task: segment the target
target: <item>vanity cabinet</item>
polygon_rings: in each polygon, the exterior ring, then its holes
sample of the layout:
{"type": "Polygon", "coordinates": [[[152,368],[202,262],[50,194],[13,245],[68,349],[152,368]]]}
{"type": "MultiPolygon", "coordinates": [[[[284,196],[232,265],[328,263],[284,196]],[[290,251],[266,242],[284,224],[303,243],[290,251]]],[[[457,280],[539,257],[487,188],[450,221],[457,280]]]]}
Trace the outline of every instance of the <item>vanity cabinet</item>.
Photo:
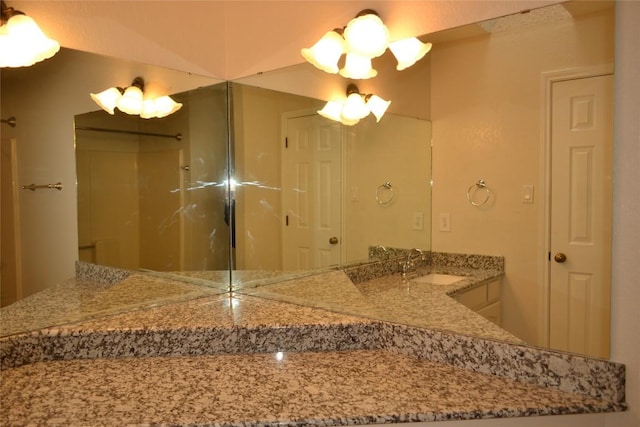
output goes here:
{"type": "Polygon", "coordinates": [[[500,300],[501,286],[501,281],[497,279],[466,289],[460,291],[453,295],[458,302],[475,311],[492,322],[500,326],[501,324],[501,304],[500,300]]]}

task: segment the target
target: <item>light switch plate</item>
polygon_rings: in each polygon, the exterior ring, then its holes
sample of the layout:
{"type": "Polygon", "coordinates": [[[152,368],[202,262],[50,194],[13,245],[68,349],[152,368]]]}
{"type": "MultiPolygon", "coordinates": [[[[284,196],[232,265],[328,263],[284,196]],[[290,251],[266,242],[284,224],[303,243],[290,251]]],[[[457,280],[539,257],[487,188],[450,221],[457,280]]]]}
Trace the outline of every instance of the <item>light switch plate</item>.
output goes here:
{"type": "Polygon", "coordinates": [[[440,213],[439,220],[439,231],[444,232],[450,232],[451,230],[451,221],[450,214],[448,213],[440,213]]]}
{"type": "Polygon", "coordinates": [[[523,185],[522,190],[522,203],[533,203],[534,195],[534,186],[532,185],[523,185]]]}
{"type": "Polygon", "coordinates": [[[412,228],[413,230],[422,231],[424,228],[424,216],[423,212],[413,212],[412,217],[412,228]]]}

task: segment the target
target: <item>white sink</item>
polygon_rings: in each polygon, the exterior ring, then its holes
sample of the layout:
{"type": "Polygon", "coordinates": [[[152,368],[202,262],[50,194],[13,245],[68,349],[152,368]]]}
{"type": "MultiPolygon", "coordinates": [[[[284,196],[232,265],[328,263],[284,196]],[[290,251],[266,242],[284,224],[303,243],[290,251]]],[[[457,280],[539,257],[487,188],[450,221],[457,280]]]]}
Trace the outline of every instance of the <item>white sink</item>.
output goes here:
{"type": "Polygon", "coordinates": [[[438,285],[449,285],[465,279],[465,276],[460,276],[444,274],[435,273],[431,273],[414,279],[411,281],[419,283],[424,283],[438,285]]]}

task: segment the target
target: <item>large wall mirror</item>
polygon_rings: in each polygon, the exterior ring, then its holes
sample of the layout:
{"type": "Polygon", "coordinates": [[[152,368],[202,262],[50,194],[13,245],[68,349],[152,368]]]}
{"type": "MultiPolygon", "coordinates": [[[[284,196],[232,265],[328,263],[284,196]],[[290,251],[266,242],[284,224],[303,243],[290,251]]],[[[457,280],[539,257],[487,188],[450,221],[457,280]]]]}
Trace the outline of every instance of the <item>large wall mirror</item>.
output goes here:
{"type": "Polygon", "coordinates": [[[234,284],[245,284],[267,272],[270,276],[300,274],[367,261],[372,247],[430,249],[430,232],[431,126],[428,121],[389,113],[378,124],[372,116],[354,126],[347,126],[327,120],[316,113],[325,102],[313,98],[234,82],[232,89],[234,128],[234,195],[236,211],[234,284]]]}
{"type": "MultiPolygon", "coordinates": [[[[548,88],[557,82],[610,75],[613,71],[613,2],[572,2],[420,37],[435,44],[428,56],[412,68],[397,73],[390,58],[378,58],[379,79],[356,82],[363,93],[376,93],[393,102],[380,123],[366,119],[354,126],[336,125],[314,114],[335,93],[344,92],[347,82],[303,64],[229,82],[197,80],[193,85],[176,85],[171,92],[188,106],[157,128],[87,108],[88,93],[131,80],[138,71],[83,85],[83,108],[67,108],[66,126],[131,129],[167,134],[179,132],[188,137],[179,142],[146,136],[119,135],[77,130],[78,201],[72,200],[74,210],[86,211],[101,206],[82,186],[83,177],[111,183],[108,176],[95,177],[99,167],[86,167],[87,158],[116,155],[127,158],[140,170],[155,162],[166,162],[168,170],[153,181],[169,180],[162,192],[178,197],[179,215],[137,223],[136,236],[144,236],[143,227],[167,231],[167,219],[181,238],[172,255],[156,256],[125,268],[142,268],[216,283],[221,273],[238,285],[258,285],[368,260],[371,247],[414,248],[443,252],[504,256],[505,260],[502,308],[503,327],[520,340],[535,345],[548,345],[550,301],[553,290],[547,253],[553,244],[547,218],[551,195],[547,126],[548,88]],[[309,167],[286,151],[301,138],[313,139],[315,134],[331,153],[328,159],[312,159],[309,167]],[[467,201],[467,189],[482,178],[492,190],[492,203],[478,208],[467,201]],[[325,229],[290,236],[291,224],[312,220],[325,221],[325,229]],[[440,214],[449,214],[451,231],[439,231],[440,214]],[[317,188],[302,200],[301,188],[317,188]],[[166,151],[167,158],[156,158],[157,151],[166,151]],[[232,160],[227,167],[227,149],[232,160]]],[[[79,248],[73,247],[75,256],[96,262],[122,257],[113,250],[111,238],[91,228],[84,216],[79,221],[79,248]]],[[[174,207],[154,205],[143,190],[145,178],[136,176],[139,187],[131,193],[155,211],[177,212],[174,207]]],[[[160,234],[133,244],[158,248],[168,241],[160,234]]],[[[4,109],[6,79],[22,79],[21,70],[2,72],[4,109]]],[[[600,189],[610,188],[610,177],[604,172],[600,189]]],[[[599,250],[606,265],[610,251],[606,246],[599,250]]],[[[608,288],[597,297],[608,305],[608,288]]],[[[603,217],[605,236],[610,222],[603,217]]],[[[22,73],[31,80],[33,72],[22,73]]]]}
{"type": "MultiPolygon", "coordinates": [[[[503,256],[505,260],[505,274],[502,281],[502,327],[520,341],[548,347],[558,324],[566,319],[573,301],[591,299],[595,327],[608,330],[609,294],[611,159],[611,136],[605,138],[609,144],[599,159],[572,147],[574,158],[561,160],[553,151],[555,144],[552,124],[560,121],[550,113],[560,105],[552,96],[562,91],[563,82],[605,81],[606,93],[599,102],[607,105],[602,121],[611,123],[611,90],[613,55],[613,2],[570,2],[421,37],[435,45],[427,58],[405,71],[396,73],[386,56],[376,59],[380,81],[357,81],[363,92],[377,93],[393,102],[381,123],[358,123],[355,127],[342,126],[336,136],[344,145],[346,170],[357,171],[359,161],[371,166],[355,173],[363,181],[353,184],[347,172],[342,197],[347,229],[359,234],[363,241],[348,233],[344,245],[417,247],[439,252],[503,256]],[[409,163],[429,149],[431,167],[410,167],[407,181],[399,183],[399,192],[415,184],[416,192],[427,189],[432,178],[432,192],[425,192],[423,204],[392,210],[373,205],[369,211],[363,206],[367,198],[374,202],[374,189],[389,180],[394,185],[397,163],[409,163]],[[579,252],[569,255],[573,266],[549,261],[549,253],[563,253],[573,244],[556,239],[567,232],[556,231],[553,208],[567,203],[573,211],[572,224],[564,224],[574,234],[576,246],[597,248],[590,259],[602,269],[588,270],[574,263],[585,254],[579,252]],[[405,141],[399,130],[416,123],[425,123],[423,141],[409,148],[401,147],[405,141]],[[471,205],[466,193],[481,179],[491,191],[491,199],[483,206],[471,205]],[[424,217],[428,240],[413,241],[407,236],[423,208],[431,211],[424,217]],[[378,228],[397,229],[409,228],[400,241],[391,243],[375,233],[378,228]],[[580,193],[559,195],[550,185],[569,178],[580,193]],[[352,223],[349,211],[357,206],[363,215],[352,223]],[[355,145],[348,137],[360,134],[367,143],[355,145]],[[446,230],[441,230],[438,222],[442,214],[450,221],[446,230]],[[599,177],[578,173],[592,168],[599,168],[599,177]],[[593,225],[596,238],[592,239],[584,232],[593,225]],[[379,133],[385,154],[372,135],[379,133]]],[[[240,79],[234,85],[236,125],[235,129],[238,206],[238,215],[236,280],[242,281],[245,270],[275,269],[286,263],[282,235],[290,211],[281,205],[287,186],[283,172],[288,161],[282,149],[290,118],[323,105],[313,99],[329,99],[348,83],[318,71],[307,63],[240,79]]],[[[320,292],[310,291],[307,296],[293,289],[297,301],[357,314],[357,309],[329,298],[322,306],[320,292]]],[[[585,101],[584,97],[567,95],[571,102],[585,101]]],[[[353,287],[353,296],[362,297],[364,290],[353,287]]],[[[344,262],[355,261],[363,257],[346,258],[344,262]]],[[[600,356],[608,355],[605,347],[600,356]]]]}
{"type": "Polygon", "coordinates": [[[227,214],[227,147],[226,82],[171,95],[173,99],[183,105],[179,111],[161,119],[146,119],[117,112],[113,116],[102,110],[75,115],[75,125],[78,210],[79,260],[87,262],[132,270],[140,269],[181,274],[200,271],[219,271],[218,277],[206,277],[224,288],[228,282],[229,250],[229,228],[227,214]]]}
{"type": "Polygon", "coordinates": [[[217,79],[63,48],[56,56],[33,67],[2,70],[2,110],[16,116],[16,126],[2,128],[2,210],[2,334],[82,320],[207,293],[227,292],[229,280],[229,228],[225,221],[225,209],[228,155],[227,83],[217,79]],[[144,79],[146,91],[154,87],[158,95],[167,94],[183,105],[180,110],[164,118],[146,119],[116,111],[113,116],[102,110],[89,96],[114,86],[127,87],[137,76],[144,79]],[[162,272],[165,277],[180,276],[173,289],[149,280],[144,292],[135,292],[131,285],[87,287],[65,279],[72,278],[76,259],[122,269],[162,272]],[[60,190],[46,188],[47,183],[61,182],[60,190]],[[39,187],[33,191],[21,188],[29,183],[39,187]]]}

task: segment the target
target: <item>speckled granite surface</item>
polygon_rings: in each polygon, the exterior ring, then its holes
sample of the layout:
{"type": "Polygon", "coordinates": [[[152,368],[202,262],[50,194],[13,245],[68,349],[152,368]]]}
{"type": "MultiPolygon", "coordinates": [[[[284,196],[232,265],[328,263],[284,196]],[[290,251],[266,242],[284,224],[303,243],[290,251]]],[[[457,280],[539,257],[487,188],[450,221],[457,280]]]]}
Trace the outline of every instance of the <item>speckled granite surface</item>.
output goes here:
{"type": "Polygon", "coordinates": [[[547,387],[555,388],[563,391],[616,402],[623,402],[625,397],[625,369],[624,365],[567,353],[462,335],[385,323],[382,327],[380,336],[383,347],[398,353],[431,361],[455,366],[480,373],[489,374],[547,387]]]}
{"type": "Polygon", "coordinates": [[[95,282],[83,279],[71,279],[0,309],[0,336],[6,336],[89,319],[106,317],[140,308],[174,303],[191,299],[206,295],[220,294],[223,290],[140,273],[133,273],[116,282],[95,282]]]}
{"type": "Polygon", "coordinates": [[[78,360],[33,364],[3,372],[1,383],[4,409],[0,413],[0,423],[4,425],[119,426],[123,425],[256,426],[345,425],[579,413],[592,413],[620,409],[620,405],[472,372],[454,367],[394,354],[380,350],[365,351],[264,354],[106,360],[78,360]]]}
{"type": "Polygon", "coordinates": [[[0,339],[0,367],[13,367],[40,361],[91,358],[151,357],[183,355],[201,355],[227,353],[271,352],[285,349],[299,351],[329,351],[351,349],[376,348],[378,344],[379,328],[377,323],[361,318],[341,315],[300,306],[246,296],[227,296],[219,295],[148,309],[139,310],[115,316],[56,327],[0,339]]]}
{"type": "Polygon", "coordinates": [[[438,271],[468,277],[463,280],[450,285],[435,285],[405,280],[397,273],[354,284],[344,271],[336,271],[244,290],[242,292],[261,297],[329,310],[335,312],[414,326],[451,331],[458,333],[521,343],[519,339],[453,299],[448,295],[502,276],[499,270],[476,270],[449,266],[438,271]]]}
{"type": "MultiPolygon", "coordinates": [[[[241,293],[226,294],[198,293],[187,284],[153,276],[141,278],[134,275],[105,287],[109,298],[91,297],[89,306],[100,315],[63,325],[0,338],[1,390],[6,411],[0,411],[1,425],[231,425],[235,426],[336,425],[605,412],[624,410],[624,365],[467,335],[383,321],[366,313],[381,309],[378,301],[397,301],[398,315],[417,316],[424,309],[400,310],[408,301],[441,304],[450,292],[499,276],[502,271],[474,271],[465,281],[431,290],[393,275],[354,284],[344,272],[335,271],[263,287],[248,287],[241,293]],[[110,312],[109,299],[118,300],[138,284],[166,303],[148,304],[153,298],[138,296],[126,312],[110,312]],[[349,313],[323,309],[339,301],[348,301],[349,313]],[[318,299],[317,307],[310,307],[305,298],[318,299]]],[[[467,314],[470,327],[482,327],[482,317],[457,304],[443,308],[450,311],[462,308],[456,317],[461,322],[467,314]]],[[[442,272],[463,274],[469,265],[453,263],[442,272]]]]}

